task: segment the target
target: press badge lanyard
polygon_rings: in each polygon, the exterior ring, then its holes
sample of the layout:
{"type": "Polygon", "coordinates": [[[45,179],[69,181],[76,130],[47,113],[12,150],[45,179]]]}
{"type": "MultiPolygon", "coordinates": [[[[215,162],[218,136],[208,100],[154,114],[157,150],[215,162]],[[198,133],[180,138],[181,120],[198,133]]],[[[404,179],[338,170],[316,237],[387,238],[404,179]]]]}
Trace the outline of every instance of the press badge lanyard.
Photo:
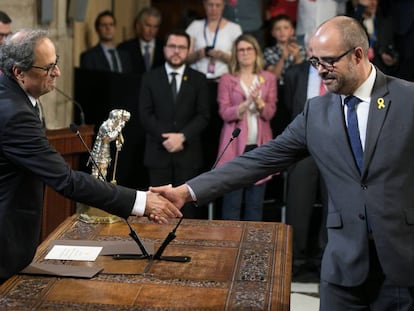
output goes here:
{"type": "MultiPolygon", "coordinates": [[[[216,42],[218,33],[222,18],[221,17],[216,27],[214,35],[212,45],[210,46],[214,47],[216,42]]],[[[208,43],[206,31],[208,21],[209,20],[205,19],[204,29],[203,33],[206,44],[207,46],[208,44],[206,43],[208,43]]]]}

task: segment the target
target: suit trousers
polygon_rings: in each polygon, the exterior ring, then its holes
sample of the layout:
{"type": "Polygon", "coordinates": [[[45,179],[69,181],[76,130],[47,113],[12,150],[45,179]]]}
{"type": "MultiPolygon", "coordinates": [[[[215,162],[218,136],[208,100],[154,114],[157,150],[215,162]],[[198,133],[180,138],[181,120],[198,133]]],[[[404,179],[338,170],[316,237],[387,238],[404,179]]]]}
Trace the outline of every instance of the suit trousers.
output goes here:
{"type": "Polygon", "coordinates": [[[384,274],[378,259],[374,241],[369,240],[370,262],[370,269],[368,277],[365,282],[361,285],[353,287],[346,287],[333,284],[321,280],[320,287],[320,311],[334,310],[339,311],[343,310],[390,311],[410,311],[414,310],[414,287],[399,287],[392,284],[384,274]]]}

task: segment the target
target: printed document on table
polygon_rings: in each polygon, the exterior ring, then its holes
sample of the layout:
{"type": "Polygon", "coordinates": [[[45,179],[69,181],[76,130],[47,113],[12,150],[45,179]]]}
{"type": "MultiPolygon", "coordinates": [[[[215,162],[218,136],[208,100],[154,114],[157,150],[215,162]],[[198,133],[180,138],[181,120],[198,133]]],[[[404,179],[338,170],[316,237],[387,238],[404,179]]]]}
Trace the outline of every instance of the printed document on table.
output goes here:
{"type": "Polygon", "coordinates": [[[82,246],[60,245],[54,245],[48,254],[46,255],[45,259],[62,260],[86,261],[95,261],[102,249],[102,247],[90,246],[82,246]]]}

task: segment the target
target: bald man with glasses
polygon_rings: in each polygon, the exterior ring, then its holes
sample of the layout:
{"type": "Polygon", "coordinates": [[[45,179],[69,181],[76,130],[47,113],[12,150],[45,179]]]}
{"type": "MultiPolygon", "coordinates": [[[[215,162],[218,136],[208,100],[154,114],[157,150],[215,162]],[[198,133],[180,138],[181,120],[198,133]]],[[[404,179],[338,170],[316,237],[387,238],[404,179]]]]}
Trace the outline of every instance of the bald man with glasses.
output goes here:
{"type": "Polygon", "coordinates": [[[303,111],[291,122],[283,133],[267,143],[225,164],[219,168],[190,180],[176,188],[169,186],[151,189],[164,195],[178,207],[189,201],[196,201],[199,206],[223,194],[252,183],[264,177],[281,171],[310,154],[313,158],[326,184],[328,195],[328,213],[326,222],[328,238],[321,265],[320,306],[321,311],[362,310],[414,310],[414,143],[414,84],[382,73],[368,59],[368,38],[364,29],[357,20],[342,15],[328,20],[320,26],[310,40],[311,64],[315,67],[329,93],[308,99],[303,111]]]}

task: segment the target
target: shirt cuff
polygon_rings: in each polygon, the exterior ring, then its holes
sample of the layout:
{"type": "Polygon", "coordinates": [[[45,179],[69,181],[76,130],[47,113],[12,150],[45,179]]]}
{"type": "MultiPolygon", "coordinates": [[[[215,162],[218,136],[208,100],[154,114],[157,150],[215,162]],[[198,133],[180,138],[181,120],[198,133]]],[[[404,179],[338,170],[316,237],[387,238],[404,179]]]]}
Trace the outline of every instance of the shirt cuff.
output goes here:
{"type": "Polygon", "coordinates": [[[147,195],[146,192],[142,191],[137,191],[136,193],[136,197],[132,211],[132,215],[139,216],[143,216],[145,212],[146,199],[147,195]]]}
{"type": "Polygon", "coordinates": [[[185,185],[189,188],[188,189],[193,201],[196,202],[197,200],[196,195],[191,187],[187,184],[185,185]]]}

